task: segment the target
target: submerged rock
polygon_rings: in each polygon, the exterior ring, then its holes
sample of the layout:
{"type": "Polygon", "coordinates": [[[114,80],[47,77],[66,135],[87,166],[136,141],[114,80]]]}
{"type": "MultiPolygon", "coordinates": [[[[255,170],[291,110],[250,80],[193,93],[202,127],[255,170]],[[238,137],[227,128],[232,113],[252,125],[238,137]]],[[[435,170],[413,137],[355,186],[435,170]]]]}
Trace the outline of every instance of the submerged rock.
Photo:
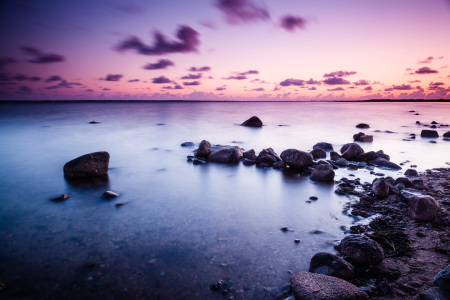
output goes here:
{"type": "Polygon", "coordinates": [[[370,163],[376,166],[385,168],[389,169],[398,170],[403,169],[400,166],[381,157],[379,157],[371,161],[370,162],[370,163]]]}
{"type": "Polygon", "coordinates": [[[240,159],[243,158],[243,152],[241,148],[237,146],[214,146],[216,147],[212,147],[210,153],[208,157],[208,160],[212,162],[221,163],[234,164],[239,163],[240,159]]]}
{"type": "Polygon", "coordinates": [[[241,124],[241,126],[254,127],[262,127],[263,125],[262,121],[256,116],[253,116],[241,124]]]}
{"type": "Polygon", "coordinates": [[[409,206],[408,213],[410,217],[418,221],[426,222],[430,222],[435,220],[438,215],[440,209],[439,205],[436,200],[432,197],[427,195],[420,196],[414,196],[409,199],[409,206]]]}
{"type": "Polygon", "coordinates": [[[210,154],[211,148],[211,144],[209,141],[205,140],[203,140],[200,144],[198,149],[195,152],[195,156],[197,157],[201,157],[206,158],[210,154]]]}
{"type": "Polygon", "coordinates": [[[437,131],[433,130],[422,130],[421,135],[421,137],[435,138],[440,136],[439,135],[437,131]]]}
{"type": "Polygon", "coordinates": [[[190,147],[194,146],[194,143],[192,142],[184,142],[180,145],[183,147],[190,147]]]}
{"type": "Polygon", "coordinates": [[[71,195],[66,193],[64,194],[63,194],[55,198],[51,199],[51,201],[56,202],[61,202],[67,200],[70,196],[71,198],[71,195]]]}
{"type": "Polygon", "coordinates": [[[354,275],[354,267],[349,263],[340,257],[330,253],[324,252],[319,252],[314,255],[310,261],[309,272],[331,276],[343,279],[348,281],[352,279],[354,275]]]}
{"type": "Polygon", "coordinates": [[[371,127],[367,124],[363,123],[358,123],[360,124],[356,125],[356,128],[367,129],[371,127]]]}
{"type": "Polygon", "coordinates": [[[68,162],[64,165],[63,170],[65,177],[69,179],[87,178],[107,176],[110,156],[108,152],[104,151],[83,155],[68,162]]]}
{"type": "Polygon", "coordinates": [[[290,167],[296,169],[301,169],[313,164],[313,156],[309,153],[302,151],[294,149],[286,149],[288,150],[284,150],[281,154],[281,159],[290,167]]]}
{"type": "Polygon", "coordinates": [[[384,253],[382,247],[378,243],[371,239],[366,236],[358,235],[349,235],[342,240],[339,245],[334,248],[342,255],[347,256],[350,260],[350,261],[358,265],[366,266],[371,265],[377,265],[382,261],[384,257],[384,253]]]}
{"type": "Polygon", "coordinates": [[[326,182],[333,181],[335,176],[335,171],[334,173],[333,168],[330,164],[326,163],[327,164],[319,164],[314,170],[311,175],[311,180],[317,181],[321,181],[326,182]]]}

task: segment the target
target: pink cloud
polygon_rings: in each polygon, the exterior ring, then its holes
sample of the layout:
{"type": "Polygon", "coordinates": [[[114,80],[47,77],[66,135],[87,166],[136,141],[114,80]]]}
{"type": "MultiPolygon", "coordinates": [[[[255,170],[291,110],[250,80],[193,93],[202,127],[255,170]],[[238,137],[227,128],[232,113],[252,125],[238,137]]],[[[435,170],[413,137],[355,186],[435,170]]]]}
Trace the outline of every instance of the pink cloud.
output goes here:
{"type": "Polygon", "coordinates": [[[285,15],[281,20],[281,22],[280,26],[286,30],[291,32],[298,28],[300,29],[304,29],[306,26],[306,20],[301,17],[289,15],[285,15]]]}
{"type": "Polygon", "coordinates": [[[438,71],[430,69],[429,67],[423,67],[415,71],[416,74],[431,74],[438,73],[438,71]]]}
{"type": "Polygon", "coordinates": [[[269,12],[263,7],[261,7],[254,3],[253,0],[217,0],[216,5],[225,15],[228,22],[232,24],[236,24],[240,23],[245,22],[265,21],[270,19],[269,12]]]}
{"type": "Polygon", "coordinates": [[[165,69],[170,66],[174,66],[174,64],[171,60],[167,59],[160,59],[158,62],[154,63],[150,63],[143,67],[143,69],[148,70],[152,70],[165,69]]]}

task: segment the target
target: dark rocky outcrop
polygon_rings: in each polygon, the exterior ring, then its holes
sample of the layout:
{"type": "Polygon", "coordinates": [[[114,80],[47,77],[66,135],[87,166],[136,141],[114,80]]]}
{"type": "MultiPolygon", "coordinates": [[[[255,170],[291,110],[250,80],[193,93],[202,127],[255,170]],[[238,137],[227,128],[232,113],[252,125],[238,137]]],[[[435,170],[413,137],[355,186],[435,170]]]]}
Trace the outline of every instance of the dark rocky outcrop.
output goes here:
{"type": "Polygon", "coordinates": [[[358,144],[354,143],[350,143],[343,145],[343,146],[340,150],[341,153],[344,158],[348,160],[351,160],[359,156],[359,155],[364,153],[364,151],[358,144]]]}
{"type": "Polygon", "coordinates": [[[281,158],[290,168],[297,169],[301,169],[308,166],[312,165],[313,161],[313,156],[309,153],[302,151],[294,149],[286,149],[288,150],[284,150],[281,154],[281,158]]]}
{"type": "Polygon", "coordinates": [[[355,160],[358,161],[364,162],[368,162],[373,160],[377,158],[378,157],[376,153],[373,151],[368,151],[370,152],[363,153],[357,156],[355,160]]]}
{"type": "Polygon", "coordinates": [[[279,161],[281,161],[281,159],[272,148],[266,148],[268,149],[263,149],[258,155],[256,159],[256,163],[257,165],[261,165],[263,163],[267,164],[269,166],[273,166],[273,164],[279,161]]]}
{"type": "Polygon", "coordinates": [[[398,170],[402,169],[400,166],[381,157],[377,157],[377,158],[371,161],[370,160],[370,164],[380,167],[389,169],[398,170]]]}
{"type": "Polygon", "coordinates": [[[326,158],[326,151],[322,149],[318,149],[320,148],[316,149],[313,149],[310,153],[313,157],[315,159],[326,158]]]}
{"type": "Polygon", "coordinates": [[[298,272],[291,280],[291,286],[296,300],[304,299],[319,300],[356,300],[369,299],[366,293],[354,285],[342,279],[326,275],[307,272],[298,272]]]}
{"type": "Polygon", "coordinates": [[[439,137],[439,135],[437,131],[433,130],[425,130],[425,129],[421,131],[421,137],[434,138],[439,137]]]}
{"type": "Polygon", "coordinates": [[[433,287],[428,289],[421,292],[420,293],[417,299],[420,300],[441,300],[450,299],[450,292],[447,291],[442,288],[438,287],[433,287]]]}
{"type": "Polygon", "coordinates": [[[287,166],[286,165],[284,161],[277,161],[279,162],[275,162],[273,165],[273,168],[276,169],[283,169],[287,166]]]}
{"type": "Polygon", "coordinates": [[[208,160],[212,162],[220,163],[233,164],[239,163],[239,162],[243,156],[243,152],[241,148],[237,146],[214,146],[216,147],[212,147],[210,152],[208,156],[208,160]]]}
{"type": "Polygon", "coordinates": [[[254,127],[262,127],[263,125],[262,121],[256,116],[253,116],[241,124],[241,126],[254,127]]]}
{"type": "Polygon", "coordinates": [[[253,149],[243,152],[243,157],[250,160],[256,161],[256,159],[257,157],[255,152],[254,149],[253,149]]]}
{"type": "Polygon", "coordinates": [[[389,195],[389,191],[390,189],[389,184],[385,178],[378,178],[374,180],[372,186],[372,190],[375,196],[379,198],[384,198],[388,196],[389,195]]]}
{"type": "Polygon", "coordinates": [[[440,209],[438,204],[436,200],[432,197],[427,195],[420,196],[414,196],[409,199],[409,206],[408,213],[410,217],[418,221],[426,222],[430,222],[435,220],[438,215],[440,209]]]}
{"type": "Polygon", "coordinates": [[[365,129],[367,129],[371,127],[367,124],[363,123],[358,123],[360,124],[356,125],[356,128],[365,129]]]}
{"type": "Polygon", "coordinates": [[[332,151],[330,153],[330,159],[335,161],[336,160],[337,160],[342,157],[336,152],[332,151]]]}
{"type": "Polygon", "coordinates": [[[367,266],[370,265],[377,265],[382,261],[384,257],[384,253],[382,247],[378,243],[366,236],[358,235],[349,235],[342,240],[339,245],[334,248],[342,255],[348,257],[351,262],[357,265],[367,266]]]}
{"type": "Polygon", "coordinates": [[[449,131],[445,133],[443,135],[444,138],[450,138],[450,131],[449,131]]]}
{"type": "Polygon", "coordinates": [[[96,177],[102,177],[107,176],[110,156],[108,152],[102,151],[84,155],[74,159],[66,163],[63,168],[64,174],[66,178],[71,179],[80,179],[96,177]]]}
{"type": "Polygon", "coordinates": [[[196,157],[200,157],[207,158],[210,153],[211,149],[211,144],[209,141],[205,140],[203,140],[200,144],[198,149],[195,151],[195,155],[196,157]]]}
{"type": "Polygon", "coordinates": [[[330,253],[324,252],[319,252],[314,255],[310,261],[309,272],[331,276],[343,279],[348,281],[352,279],[354,275],[354,267],[349,263],[340,257],[330,253]]]}
{"type": "Polygon", "coordinates": [[[326,182],[333,181],[335,176],[335,171],[334,173],[333,168],[330,164],[326,163],[327,164],[319,164],[314,170],[311,175],[311,180],[317,181],[321,181],[326,182]]]}
{"type": "Polygon", "coordinates": [[[321,149],[327,151],[327,152],[329,151],[333,151],[333,147],[332,144],[324,142],[320,142],[318,143],[313,146],[313,150],[317,149],[321,149]]]}
{"type": "Polygon", "coordinates": [[[435,285],[440,287],[450,293],[450,265],[449,265],[446,267],[435,276],[434,281],[435,285]]]}
{"type": "Polygon", "coordinates": [[[405,176],[410,177],[417,177],[418,175],[418,174],[417,170],[413,169],[407,169],[404,174],[405,176]]]}

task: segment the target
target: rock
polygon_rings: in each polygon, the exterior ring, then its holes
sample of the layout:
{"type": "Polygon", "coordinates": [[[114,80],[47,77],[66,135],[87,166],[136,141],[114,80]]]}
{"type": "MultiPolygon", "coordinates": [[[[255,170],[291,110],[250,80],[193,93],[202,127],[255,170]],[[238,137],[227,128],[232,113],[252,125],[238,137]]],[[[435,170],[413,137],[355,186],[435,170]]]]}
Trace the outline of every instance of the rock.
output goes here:
{"type": "Polygon", "coordinates": [[[243,160],[243,164],[247,166],[253,165],[256,164],[256,161],[245,158],[243,160]]]}
{"type": "Polygon", "coordinates": [[[254,150],[253,149],[243,152],[243,157],[250,160],[256,161],[257,156],[256,155],[254,150]]]}
{"type": "Polygon", "coordinates": [[[369,299],[366,293],[354,285],[342,279],[326,275],[307,272],[298,272],[291,280],[291,286],[296,300],[304,299],[319,300],[350,300],[369,299]]]}
{"type": "Polygon", "coordinates": [[[400,196],[403,201],[407,203],[409,203],[409,201],[412,197],[417,196],[419,196],[424,195],[419,191],[414,189],[408,188],[406,188],[400,191],[400,196]]]}
{"type": "Polygon", "coordinates": [[[405,176],[412,177],[416,177],[420,175],[418,173],[417,170],[413,169],[407,169],[404,174],[405,176]]]}
{"type": "Polygon", "coordinates": [[[446,267],[437,274],[434,279],[434,284],[442,288],[448,292],[450,292],[450,265],[449,265],[446,267]]]}
{"type": "Polygon", "coordinates": [[[340,151],[342,155],[345,159],[350,160],[357,157],[359,155],[364,153],[364,151],[358,144],[354,143],[347,143],[349,144],[345,144],[340,150],[340,151]]]}
{"type": "Polygon", "coordinates": [[[333,167],[329,164],[319,164],[314,170],[311,175],[311,180],[318,181],[328,182],[329,181],[333,181],[335,176],[335,172],[333,171],[333,167]]]}
{"type": "Polygon", "coordinates": [[[432,121],[431,124],[440,124],[435,121],[432,121]]]}
{"type": "Polygon", "coordinates": [[[360,154],[356,157],[356,161],[361,161],[368,162],[373,160],[377,158],[377,154],[373,151],[368,151],[370,152],[360,154]]]}
{"type": "Polygon", "coordinates": [[[354,267],[349,263],[343,259],[333,254],[324,252],[319,252],[314,255],[311,260],[309,268],[309,272],[331,276],[343,279],[348,281],[352,279],[354,275],[354,267]]]}
{"type": "Polygon", "coordinates": [[[436,200],[432,197],[427,195],[420,196],[414,196],[409,199],[409,206],[408,213],[410,217],[418,221],[426,222],[430,222],[435,220],[438,215],[440,209],[438,204],[436,200]]]}
{"type": "Polygon", "coordinates": [[[377,157],[380,157],[385,159],[389,161],[390,159],[389,155],[386,154],[382,151],[384,150],[380,150],[376,152],[377,157]]]}
{"type": "Polygon", "coordinates": [[[288,150],[284,150],[281,154],[281,159],[290,167],[294,169],[301,169],[310,165],[312,165],[313,161],[313,156],[309,153],[294,149],[286,149],[288,150]]]}
{"type": "Polygon", "coordinates": [[[450,138],[450,131],[449,131],[445,133],[444,132],[443,137],[447,138],[450,138]]]}
{"type": "Polygon", "coordinates": [[[66,193],[64,194],[63,194],[55,198],[51,199],[51,201],[56,202],[61,202],[67,200],[71,195],[66,193]]]}
{"type": "Polygon", "coordinates": [[[385,159],[381,157],[379,157],[375,159],[371,161],[370,160],[370,164],[388,169],[398,170],[402,169],[400,166],[385,159]]]}
{"type": "Polygon", "coordinates": [[[196,157],[200,157],[207,158],[210,153],[211,149],[211,145],[209,141],[205,140],[203,140],[200,144],[198,149],[196,150],[195,155],[196,157]]]}
{"type": "Polygon", "coordinates": [[[327,151],[327,152],[329,151],[333,151],[333,147],[332,144],[324,142],[320,142],[318,143],[313,146],[313,150],[317,149],[321,149],[327,151]]]}
{"type": "Polygon", "coordinates": [[[332,151],[331,153],[330,151],[330,159],[335,161],[339,159],[340,158],[342,157],[336,152],[332,151]]]}
{"type": "Polygon", "coordinates": [[[194,165],[201,165],[206,164],[206,161],[199,159],[194,159],[193,162],[194,165]]]}
{"type": "Polygon", "coordinates": [[[257,117],[255,116],[253,116],[241,124],[241,126],[254,127],[262,127],[263,125],[262,121],[257,117]]]}
{"type": "Polygon", "coordinates": [[[194,146],[194,143],[192,142],[184,142],[180,145],[183,147],[190,147],[194,146]]]}
{"type": "Polygon", "coordinates": [[[355,264],[364,266],[373,265],[377,265],[382,261],[384,257],[384,253],[382,247],[378,243],[371,239],[366,236],[356,235],[349,235],[342,240],[339,245],[334,248],[342,255],[346,256],[355,264]]]}
{"type": "Polygon", "coordinates": [[[420,121],[416,121],[416,124],[420,125],[422,123],[420,121]]]}
{"type": "Polygon", "coordinates": [[[361,132],[358,133],[353,135],[353,139],[354,141],[358,141],[361,137],[365,135],[365,133],[361,132]]]}
{"type": "Polygon", "coordinates": [[[422,130],[421,135],[421,137],[434,138],[439,137],[439,135],[437,131],[433,130],[422,130]]]}
{"type": "Polygon", "coordinates": [[[90,121],[89,124],[99,124],[102,122],[94,121],[90,121]]]}
{"type": "Polygon", "coordinates": [[[326,151],[322,149],[315,149],[310,152],[310,153],[313,157],[315,159],[326,158],[326,151]]]}
{"type": "Polygon", "coordinates": [[[417,299],[420,300],[441,300],[450,299],[450,292],[447,292],[442,288],[437,287],[433,287],[421,292],[420,293],[417,299]]]}
{"type": "Polygon", "coordinates": [[[212,147],[210,153],[208,157],[208,160],[212,162],[221,163],[234,164],[239,163],[240,159],[243,158],[243,153],[242,149],[238,146],[214,146],[216,147],[212,147]]]}
{"type": "Polygon", "coordinates": [[[404,177],[399,177],[394,181],[394,185],[396,185],[400,183],[404,185],[407,188],[412,186],[412,184],[410,180],[408,178],[404,177]]]}
{"type": "Polygon", "coordinates": [[[371,127],[367,124],[363,123],[358,123],[360,124],[356,125],[356,128],[367,129],[371,127]]]}
{"type": "Polygon", "coordinates": [[[373,142],[373,136],[371,135],[365,135],[359,138],[360,143],[361,142],[373,142]]]}
{"type": "Polygon", "coordinates": [[[107,176],[110,156],[108,152],[103,151],[101,152],[97,152],[84,155],[74,159],[66,163],[63,168],[64,173],[65,177],[69,179],[98,177],[107,176]]]}
{"type": "Polygon", "coordinates": [[[372,190],[375,196],[382,199],[388,196],[389,194],[389,185],[385,178],[378,178],[374,180],[372,186],[372,190]]]}
{"type": "Polygon", "coordinates": [[[266,148],[268,149],[263,149],[259,154],[256,159],[256,164],[260,165],[261,163],[265,163],[271,166],[278,161],[282,161],[272,148],[266,148]]]}
{"type": "Polygon", "coordinates": [[[411,182],[413,188],[419,190],[429,190],[428,185],[423,179],[417,178],[416,179],[412,179],[411,182]]]}
{"type": "Polygon", "coordinates": [[[430,128],[434,128],[433,129],[437,128],[436,125],[431,125],[430,128]]]}
{"type": "Polygon", "coordinates": [[[286,166],[285,162],[281,161],[279,161],[275,163],[273,165],[274,170],[275,169],[284,169],[286,166]]]}
{"type": "Polygon", "coordinates": [[[119,195],[118,193],[111,191],[107,191],[103,193],[102,198],[105,199],[112,199],[118,197],[119,195]]]}
{"type": "Polygon", "coordinates": [[[335,162],[335,164],[341,167],[345,167],[348,166],[348,161],[344,158],[340,157],[342,158],[337,159],[335,162]]]}

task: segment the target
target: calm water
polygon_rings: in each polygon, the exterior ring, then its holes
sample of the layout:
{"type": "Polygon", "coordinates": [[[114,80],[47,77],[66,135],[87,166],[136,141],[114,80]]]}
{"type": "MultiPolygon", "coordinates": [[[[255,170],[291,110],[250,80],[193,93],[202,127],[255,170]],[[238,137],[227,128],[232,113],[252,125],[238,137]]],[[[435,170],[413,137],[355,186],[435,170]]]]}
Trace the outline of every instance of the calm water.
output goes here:
{"type": "MultiPolygon", "coordinates": [[[[359,131],[354,126],[362,121],[372,126],[364,131],[374,135],[374,143],[361,145],[366,151],[383,149],[395,163],[410,161],[403,166],[417,165],[418,171],[443,166],[450,161],[450,142],[442,141],[442,134],[450,128],[437,128],[441,136],[435,145],[420,137],[421,126],[414,124],[418,120],[427,125],[433,121],[450,124],[450,103],[133,103],[41,103],[36,104],[0,104],[0,280],[6,287],[0,291],[0,298],[24,297],[35,299],[82,298],[137,299],[222,299],[232,296],[236,299],[271,299],[281,294],[294,273],[308,269],[310,258],[318,251],[333,251],[333,244],[345,235],[340,226],[350,226],[355,219],[341,211],[348,198],[335,195],[333,184],[313,183],[308,177],[284,175],[281,171],[251,167],[214,164],[196,166],[185,159],[195,148],[180,147],[181,142],[208,140],[214,144],[235,144],[257,152],[270,146],[279,154],[288,147],[309,151],[315,143],[324,141],[332,143],[337,151],[359,131]],[[66,162],[81,155],[96,151],[108,151],[111,156],[108,182],[82,186],[70,184],[64,179],[62,168],[66,162]],[[266,125],[261,130],[237,126],[252,115],[258,115],[266,125]],[[210,285],[220,280],[226,281],[233,291],[226,296],[211,290],[210,285]],[[113,201],[102,200],[101,195],[108,189],[122,194],[113,201]],[[60,204],[48,200],[63,193],[69,193],[73,196],[60,204]],[[401,141],[411,133],[420,135],[415,141],[401,141]],[[311,195],[319,196],[319,201],[306,202],[311,195]],[[282,226],[289,226],[293,231],[281,232],[282,226]],[[118,201],[127,205],[116,208],[118,201]],[[102,122],[93,126],[90,121],[102,122]]],[[[336,179],[352,174],[370,183],[375,177],[366,170],[350,171],[338,169],[336,179]]],[[[374,170],[396,177],[405,171],[398,171],[374,170]]]]}

